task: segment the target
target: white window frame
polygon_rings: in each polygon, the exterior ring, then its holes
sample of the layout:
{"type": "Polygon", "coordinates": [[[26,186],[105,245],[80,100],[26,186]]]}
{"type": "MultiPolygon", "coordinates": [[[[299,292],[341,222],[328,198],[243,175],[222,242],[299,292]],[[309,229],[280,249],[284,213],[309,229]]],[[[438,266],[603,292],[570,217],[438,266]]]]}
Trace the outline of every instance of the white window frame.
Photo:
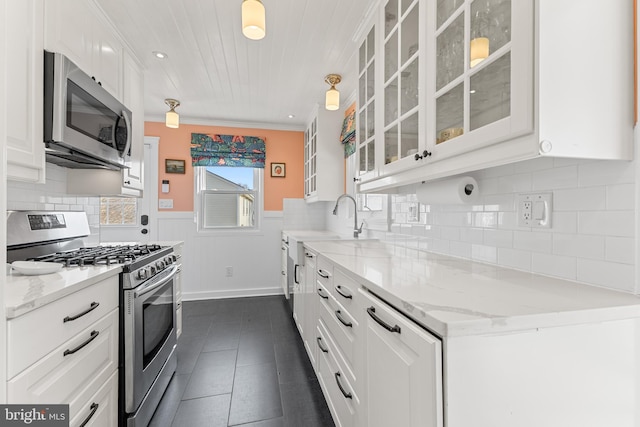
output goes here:
{"type": "Polygon", "coordinates": [[[206,166],[194,166],[195,210],[195,221],[197,225],[198,234],[235,235],[262,234],[261,227],[264,207],[264,169],[258,168],[253,168],[254,187],[253,190],[241,191],[219,190],[205,190],[206,184],[206,166]],[[234,227],[204,227],[204,198],[206,194],[254,194],[254,223],[253,227],[240,226],[234,227]]]}

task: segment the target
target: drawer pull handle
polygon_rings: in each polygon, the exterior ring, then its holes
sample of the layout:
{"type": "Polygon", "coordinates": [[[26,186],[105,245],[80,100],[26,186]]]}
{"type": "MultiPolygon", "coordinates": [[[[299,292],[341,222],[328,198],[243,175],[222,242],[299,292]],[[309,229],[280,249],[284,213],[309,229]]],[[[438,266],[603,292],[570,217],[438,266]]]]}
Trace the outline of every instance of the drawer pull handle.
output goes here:
{"type": "Polygon", "coordinates": [[[318,275],[325,279],[329,279],[330,275],[330,274],[321,269],[318,270],[318,275]]]}
{"type": "Polygon", "coordinates": [[[317,289],[317,293],[321,298],[326,299],[330,298],[328,297],[330,296],[324,295],[321,293],[321,288],[319,288],[317,289]]]}
{"type": "Polygon", "coordinates": [[[336,310],[335,313],[336,316],[340,322],[344,325],[348,327],[353,327],[353,326],[352,322],[349,322],[344,319],[340,310],[336,310]]]}
{"type": "Polygon", "coordinates": [[[322,343],[322,339],[321,337],[317,337],[317,340],[318,346],[323,353],[327,353],[330,351],[326,348],[320,343],[322,343]]]}
{"type": "Polygon", "coordinates": [[[338,293],[342,296],[347,299],[351,299],[354,297],[350,294],[347,294],[342,291],[342,287],[339,285],[338,284],[335,288],[338,293]]]}
{"type": "Polygon", "coordinates": [[[401,332],[401,328],[397,325],[391,326],[378,317],[375,313],[375,309],[372,305],[372,307],[367,308],[367,312],[372,319],[374,320],[381,326],[390,332],[400,334],[401,332]]]}
{"type": "Polygon", "coordinates": [[[89,414],[85,419],[79,426],[79,427],[83,427],[87,425],[87,424],[97,411],[100,404],[93,402],[90,407],[91,412],[89,414]]]}
{"type": "Polygon", "coordinates": [[[308,258],[313,259],[314,257],[314,255],[309,253],[307,253],[304,255],[308,258]]]}
{"type": "Polygon", "coordinates": [[[72,316],[67,316],[63,319],[63,323],[76,320],[81,317],[89,313],[95,309],[99,306],[99,302],[92,302],[89,308],[86,310],[76,315],[72,316]]]}
{"type": "Polygon", "coordinates": [[[352,399],[352,394],[346,391],[343,387],[340,381],[341,374],[338,372],[336,372],[335,375],[336,382],[341,392],[345,398],[352,399]]]}
{"type": "Polygon", "coordinates": [[[63,356],[66,356],[75,353],[83,348],[95,339],[99,335],[99,331],[95,330],[91,332],[90,338],[86,340],[86,341],[75,348],[73,349],[68,349],[64,351],[63,356]]]}

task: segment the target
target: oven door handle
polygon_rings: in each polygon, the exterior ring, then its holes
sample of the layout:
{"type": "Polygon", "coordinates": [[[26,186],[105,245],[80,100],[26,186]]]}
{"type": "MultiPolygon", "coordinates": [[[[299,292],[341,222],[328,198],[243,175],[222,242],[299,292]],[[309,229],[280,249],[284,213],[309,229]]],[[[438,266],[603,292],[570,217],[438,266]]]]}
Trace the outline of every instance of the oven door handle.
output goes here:
{"type": "Polygon", "coordinates": [[[175,264],[172,268],[171,273],[164,278],[158,282],[153,282],[143,285],[137,289],[134,293],[134,298],[137,298],[148,293],[153,291],[162,286],[172,279],[175,275],[177,271],[177,267],[175,264]]]}

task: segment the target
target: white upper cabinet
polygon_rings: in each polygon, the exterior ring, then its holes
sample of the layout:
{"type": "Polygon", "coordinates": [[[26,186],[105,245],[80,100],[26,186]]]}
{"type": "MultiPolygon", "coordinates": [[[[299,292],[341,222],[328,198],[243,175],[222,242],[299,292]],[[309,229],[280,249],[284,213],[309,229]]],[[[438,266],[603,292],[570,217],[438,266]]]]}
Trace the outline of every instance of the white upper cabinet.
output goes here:
{"type": "Polygon", "coordinates": [[[357,95],[357,130],[356,134],[358,162],[356,182],[361,182],[369,180],[377,176],[376,163],[376,123],[381,120],[376,118],[376,55],[376,27],[373,23],[359,47],[358,58],[358,71],[359,79],[357,95]]]}
{"type": "MultiPolygon", "coordinates": [[[[376,127],[384,127],[384,136],[376,141],[381,158],[375,160],[375,173],[363,177],[358,190],[369,192],[543,156],[601,159],[631,159],[633,143],[633,12],[631,2],[524,0],[478,0],[406,1],[390,0],[381,6],[379,21],[386,29],[376,40],[382,40],[375,53],[385,60],[384,75],[375,78],[384,92],[377,95],[377,106],[385,111],[376,118],[376,127]]],[[[363,107],[360,102],[359,140],[363,137],[363,107]]]]}
{"type": "Polygon", "coordinates": [[[111,27],[105,22],[96,8],[91,2],[80,0],[58,0],[46,2],[45,8],[45,50],[62,53],[70,59],[86,73],[91,76],[119,100],[123,100],[123,46],[111,27]]]}
{"type": "Polygon", "coordinates": [[[125,52],[124,57],[124,103],[132,112],[132,121],[131,126],[132,136],[129,161],[126,164],[127,168],[123,170],[123,187],[139,190],[143,190],[143,183],[144,171],[143,167],[144,159],[144,79],[141,68],[132,56],[125,52]]]}
{"type": "Polygon", "coordinates": [[[340,140],[341,127],[343,122],[343,110],[329,111],[318,105],[315,110],[304,133],[304,184],[305,198],[306,202],[333,201],[344,192],[344,150],[340,140]]]}
{"type": "Polygon", "coordinates": [[[43,0],[25,0],[23,1],[9,1],[5,3],[6,10],[1,19],[3,24],[2,29],[4,33],[6,53],[2,66],[6,75],[3,83],[6,96],[1,100],[6,110],[6,123],[5,134],[7,145],[7,179],[43,183],[45,179],[45,148],[43,139],[43,0]]]}

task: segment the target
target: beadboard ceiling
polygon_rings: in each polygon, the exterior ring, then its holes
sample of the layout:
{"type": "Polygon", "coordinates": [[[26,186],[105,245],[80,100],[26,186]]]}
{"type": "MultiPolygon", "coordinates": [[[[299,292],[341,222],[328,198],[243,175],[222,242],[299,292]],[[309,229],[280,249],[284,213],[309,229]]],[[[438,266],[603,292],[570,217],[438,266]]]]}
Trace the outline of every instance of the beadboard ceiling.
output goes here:
{"type": "Polygon", "coordinates": [[[353,101],[357,83],[357,42],[378,0],[263,0],[266,10],[266,37],[258,41],[248,40],[241,33],[241,0],[95,0],[119,30],[143,65],[145,77],[145,116],[147,120],[163,121],[167,109],[164,98],[176,98],[182,103],[177,109],[183,123],[212,123],[224,125],[302,130],[316,103],[324,103],[324,92],[330,87],[324,81],[325,74],[334,73],[342,74],[342,81],[337,87],[341,93],[341,109],[349,98],[353,101]],[[153,56],[152,51],[164,51],[169,57],[161,61],[153,56]]]}

